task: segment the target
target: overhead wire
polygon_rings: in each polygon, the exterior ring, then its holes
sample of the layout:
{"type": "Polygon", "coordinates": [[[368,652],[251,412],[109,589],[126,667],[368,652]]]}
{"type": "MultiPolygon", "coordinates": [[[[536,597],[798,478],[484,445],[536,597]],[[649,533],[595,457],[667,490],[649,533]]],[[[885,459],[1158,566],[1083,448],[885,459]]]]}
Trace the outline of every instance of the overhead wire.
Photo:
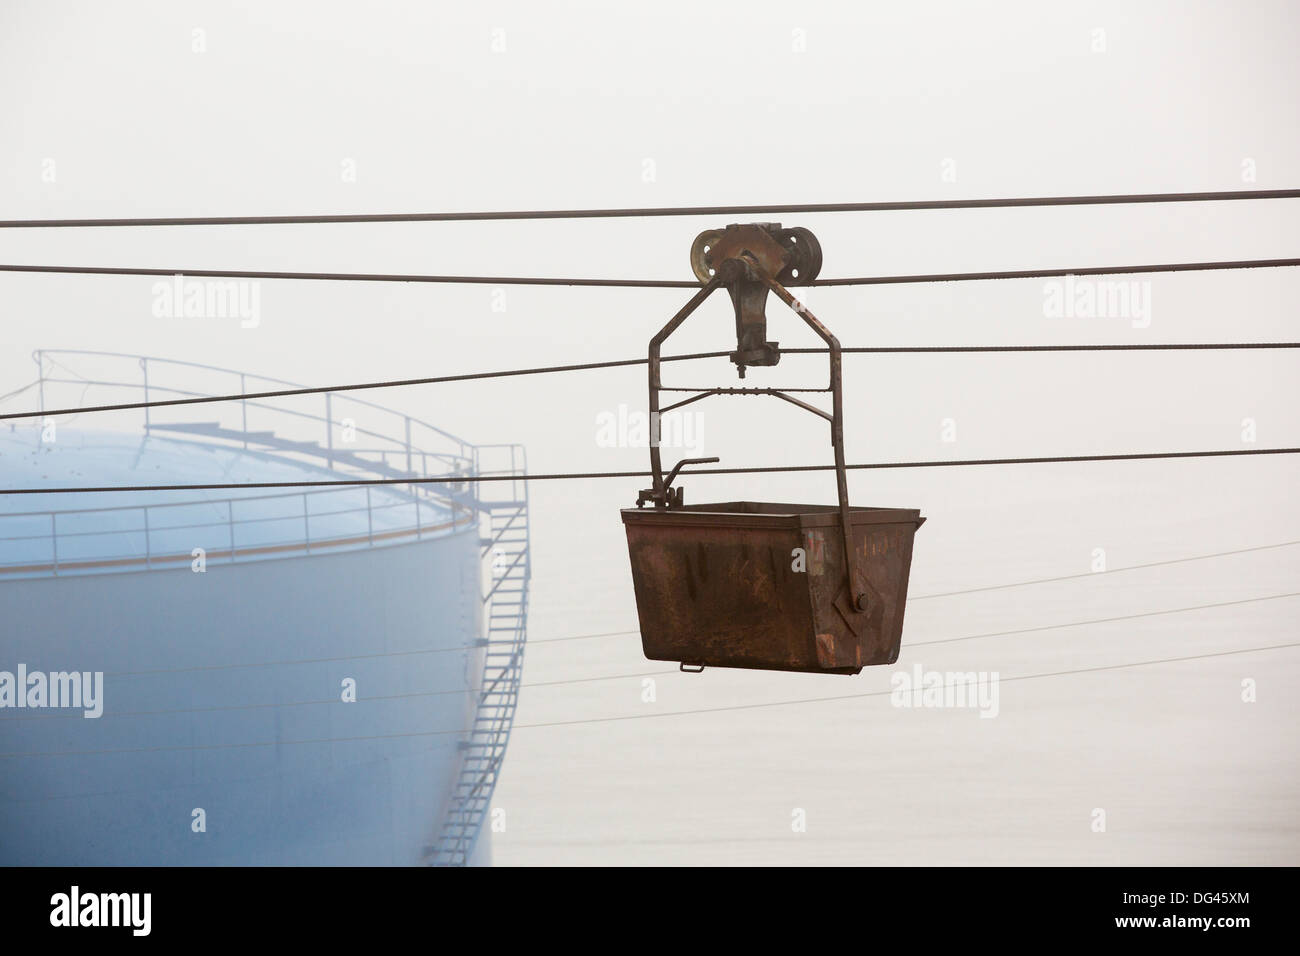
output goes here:
{"type": "Polygon", "coordinates": [[[908,643],[908,647],[914,647],[953,643],[970,640],[1017,635],[1066,628],[1123,621],[1195,611],[1257,603],[1300,596],[1300,592],[1290,592],[1281,594],[1270,595],[1192,606],[1135,613],[1104,618],[1061,623],[1004,631],[984,633],[908,643]]]}
{"type": "MultiPolygon", "coordinates": [[[[418,656],[451,652],[473,650],[485,645],[454,645],[446,647],[313,658],[227,664],[197,665],[180,668],[154,669],[130,672],[110,672],[105,677],[148,677],[181,673],[291,666],[324,663],[337,663],[382,658],[418,656]]],[[[1058,623],[1032,628],[1027,631],[1011,631],[969,635],[923,642],[908,642],[903,649],[932,643],[947,643],[973,639],[1011,635],[1036,630],[1049,630],[1207,609],[1236,604],[1249,604],[1300,596],[1300,592],[1261,596],[1217,604],[1175,608],[1095,620],[1058,623]]],[[[577,640],[638,634],[638,629],[525,641],[524,647],[577,640]]],[[[617,675],[621,676],[651,676],[647,675],[617,675]]]]}
{"type": "MultiPolygon", "coordinates": [[[[1300,597],[1300,592],[1289,592],[1280,594],[1260,596],[1223,602],[1150,611],[1088,620],[1056,623],[1020,629],[967,635],[923,641],[910,641],[902,648],[905,650],[916,647],[960,642],[970,640],[1017,635],[1052,630],[1137,619],[1270,601],[1296,597],[1300,597]]],[[[530,645],[597,637],[620,636],[639,633],[639,630],[588,635],[581,635],[529,642],[530,645]]],[[[1012,584],[1001,587],[1019,586],[1012,584]]]]}
{"type": "MultiPolygon", "coordinates": [[[[297,387],[217,395],[69,407],[0,414],[0,421],[94,412],[135,410],[323,394],[339,394],[354,391],[404,387],[648,365],[648,358],[615,360],[366,382],[327,386],[297,387]]],[[[1300,342],[1255,342],[1243,343],[1052,344],[1030,345],[900,346],[843,347],[841,354],[935,354],[1141,351],[1195,351],[1290,350],[1300,348],[1300,342]]],[[[729,351],[712,351],[660,357],[662,363],[724,357],[731,355],[729,351]]],[[[827,354],[827,348],[785,348],[782,354],[827,354]]],[[[37,383],[33,382],[1,397],[1,401],[34,387],[37,383]]]]}
{"type": "MultiPolygon", "coordinates": [[[[821,696],[778,701],[763,701],[752,703],[664,712],[655,712],[519,724],[513,725],[515,730],[534,728],[617,722],[632,720],[683,716],[840,701],[893,695],[895,690],[821,696]]],[[[1300,641],[1283,644],[1116,664],[1006,677],[999,677],[999,683],[1067,676],[1171,663],[1178,663],[1251,653],[1256,653],[1300,647],[1300,641]]]]}
{"type": "Polygon", "coordinates": [[[1205,554],[1150,562],[1108,569],[1103,571],[1091,571],[1045,578],[976,587],[946,592],[931,593],[909,597],[909,602],[947,597],[1047,583],[1052,583],[1083,578],[1094,578],[1131,571],[1152,568],[1274,549],[1300,544],[1300,539],[1205,554]]]}
{"type": "MultiPolygon", "coordinates": [[[[434,477],[412,477],[365,479],[329,479],[290,481],[8,488],[0,488],[0,495],[22,496],[51,494],[220,490],[388,485],[450,484],[493,482],[517,482],[652,477],[651,472],[621,471],[492,475],[446,475],[434,477]]],[[[1031,457],[859,463],[846,465],[846,470],[908,469],[915,468],[1127,461],[1285,455],[1300,453],[1300,447],[1276,447],[1188,451],[1031,457]]],[[[836,470],[834,464],[816,465],[763,466],[722,468],[695,468],[679,471],[680,476],[793,473],[836,470]]]]}
{"type": "Polygon", "coordinates": [[[0,221],[0,228],[63,228],[249,225],[292,224],[296,225],[425,222],[503,221],[739,215],[772,215],[931,210],[1234,201],[1300,198],[1300,189],[1274,189],[1065,196],[795,204],[775,204],[528,210],[454,211],[423,213],[393,213],[253,216],[18,219],[0,221]]]}
{"type": "MultiPolygon", "coordinates": [[[[68,414],[73,413],[146,409],[320,394],[470,381],[541,374],[604,369],[648,364],[647,358],[571,364],[369,382],[329,386],[297,387],[220,395],[109,404],[77,408],[59,408],[33,412],[0,414],[0,420],[7,420],[68,414]]],[[[727,351],[714,351],[662,357],[661,361],[670,362],[727,356],[727,351]]]]}
{"type": "MultiPolygon", "coordinates": [[[[498,276],[271,271],[50,265],[0,264],[0,272],[99,275],[284,280],[353,281],[412,283],[514,285],[582,287],[700,289],[702,285],[698,280],[498,276]]],[[[1263,259],[1061,268],[1027,270],[873,276],[815,279],[791,287],[865,286],[887,284],[926,283],[1131,274],[1195,272],[1300,266],[1300,258],[1268,258],[1263,259]]]]}

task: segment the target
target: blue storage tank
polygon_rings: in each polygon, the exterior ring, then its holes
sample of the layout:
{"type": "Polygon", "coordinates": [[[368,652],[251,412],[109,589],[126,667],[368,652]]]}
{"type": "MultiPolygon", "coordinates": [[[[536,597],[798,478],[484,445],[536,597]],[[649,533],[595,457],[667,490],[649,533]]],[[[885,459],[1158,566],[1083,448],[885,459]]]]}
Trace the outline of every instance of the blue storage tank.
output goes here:
{"type": "MultiPolygon", "coordinates": [[[[28,865],[391,865],[483,863],[490,854],[484,825],[513,719],[523,659],[529,576],[527,494],[520,446],[474,446],[426,423],[343,392],[299,398],[199,404],[47,419],[0,430],[0,487],[25,488],[229,483],[226,489],[16,495],[0,498],[0,863],[28,865]],[[397,481],[369,486],[244,488],[255,483],[336,481],[343,479],[397,481]],[[401,484],[401,478],[500,475],[505,481],[401,484]]],[[[43,409],[292,388],[290,383],[189,363],[103,353],[39,352],[39,379],[22,394],[43,409]]]]}

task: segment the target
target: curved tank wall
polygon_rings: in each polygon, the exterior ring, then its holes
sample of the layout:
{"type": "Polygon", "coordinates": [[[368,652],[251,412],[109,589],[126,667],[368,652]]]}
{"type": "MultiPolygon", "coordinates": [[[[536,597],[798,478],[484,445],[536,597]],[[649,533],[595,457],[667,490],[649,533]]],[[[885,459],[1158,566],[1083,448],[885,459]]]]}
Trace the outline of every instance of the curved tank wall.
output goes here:
{"type": "MultiPolygon", "coordinates": [[[[427,861],[453,787],[482,665],[479,524],[472,510],[383,487],[286,494],[279,490],[38,495],[5,498],[0,534],[0,672],[102,674],[99,718],[75,708],[0,708],[0,862],[7,864],[416,864],[427,861]]],[[[0,484],[9,487],[86,484],[281,481],[338,477],[337,473],[277,456],[194,441],[60,429],[56,443],[42,444],[33,430],[0,433],[0,484]]],[[[489,853],[485,833],[475,849],[478,863],[489,853]]]]}

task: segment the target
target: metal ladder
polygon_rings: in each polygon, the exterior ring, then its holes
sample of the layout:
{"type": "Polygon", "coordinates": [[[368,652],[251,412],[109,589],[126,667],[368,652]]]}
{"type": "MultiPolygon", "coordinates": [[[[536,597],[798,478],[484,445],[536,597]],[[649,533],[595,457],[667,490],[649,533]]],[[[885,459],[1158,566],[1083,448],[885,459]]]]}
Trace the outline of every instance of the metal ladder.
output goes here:
{"type": "MultiPolygon", "coordinates": [[[[482,557],[492,562],[491,586],[482,600],[487,609],[485,635],[478,643],[484,647],[484,667],[472,722],[459,747],[463,757],[436,846],[432,847],[427,861],[434,866],[466,866],[474,851],[499,776],[517,706],[524,654],[530,567],[527,481],[475,482],[480,511],[489,515],[489,536],[481,539],[482,557]],[[485,496],[500,489],[509,489],[507,499],[488,500],[485,496]]],[[[527,471],[524,450],[520,445],[486,446],[475,448],[475,474],[521,476],[527,471]],[[496,470],[482,470],[478,467],[483,450],[509,452],[509,466],[496,470]]]]}

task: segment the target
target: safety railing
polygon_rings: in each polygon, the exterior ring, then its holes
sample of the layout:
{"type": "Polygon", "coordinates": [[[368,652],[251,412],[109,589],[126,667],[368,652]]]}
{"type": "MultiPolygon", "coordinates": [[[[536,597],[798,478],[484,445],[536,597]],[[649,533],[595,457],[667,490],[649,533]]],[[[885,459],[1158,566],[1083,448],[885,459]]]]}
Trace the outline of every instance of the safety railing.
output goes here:
{"type": "Polygon", "coordinates": [[[215,500],[160,502],[106,508],[50,510],[0,515],[0,549],[8,559],[0,564],[0,579],[8,577],[161,569],[202,559],[204,563],[229,563],[325,551],[346,550],[414,540],[468,526],[477,519],[473,509],[456,502],[449,508],[432,500],[367,486],[339,489],[320,489],[288,494],[220,498],[215,500]],[[364,533],[355,530],[364,513],[364,533]]]}
{"type": "MultiPolygon", "coordinates": [[[[204,416],[204,425],[216,414],[225,439],[247,447],[259,424],[278,423],[282,432],[288,419],[308,424],[308,431],[295,437],[316,445],[323,453],[314,454],[332,468],[359,456],[415,474],[451,474],[473,462],[474,446],[426,421],[361,398],[351,393],[327,392],[307,396],[280,397],[272,401],[242,398],[231,402],[132,410],[141,417],[145,428],[175,429],[175,416],[197,411],[204,416]],[[376,441],[374,447],[355,445],[359,435],[376,441]],[[294,402],[315,406],[319,412],[293,407],[294,402]]],[[[58,387],[83,390],[69,406],[89,404],[87,389],[102,388],[138,393],[132,398],[99,401],[94,404],[160,401],[298,389],[299,383],[198,363],[119,353],[76,350],[35,350],[32,356],[38,367],[37,396],[40,412],[64,404],[52,400],[58,387]],[[99,363],[138,368],[138,378],[87,378],[68,368],[66,360],[93,357],[99,363]],[[211,383],[207,389],[196,389],[192,384],[199,377],[211,383]]]]}
{"type": "MultiPolygon", "coordinates": [[[[0,513],[0,578],[161,569],[189,563],[200,556],[205,562],[230,563],[326,550],[340,550],[415,540],[476,522],[479,510],[474,482],[450,482],[316,489],[261,495],[232,494],[93,508],[54,509],[0,513]]],[[[133,409],[101,413],[118,425],[143,426],[146,435],[228,448],[270,462],[292,461],[354,477],[395,479],[472,475],[479,455],[475,446],[425,421],[349,394],[324,393],[297,398],[301,407],[290,407],[293,397],[133,409]]],[[[202,364],[119,353],[67,350],[38,350],[32,354],[38,368],[38,380],[15,394],[36,392],[40,412],[98,404],[118,404],[295,389],[296,383],[202,364]],[[82,375],[77,366],[95,369],[91,375],[82,375]]],[[[55,427],[67,418],[54,416],[55,427]]]]}

